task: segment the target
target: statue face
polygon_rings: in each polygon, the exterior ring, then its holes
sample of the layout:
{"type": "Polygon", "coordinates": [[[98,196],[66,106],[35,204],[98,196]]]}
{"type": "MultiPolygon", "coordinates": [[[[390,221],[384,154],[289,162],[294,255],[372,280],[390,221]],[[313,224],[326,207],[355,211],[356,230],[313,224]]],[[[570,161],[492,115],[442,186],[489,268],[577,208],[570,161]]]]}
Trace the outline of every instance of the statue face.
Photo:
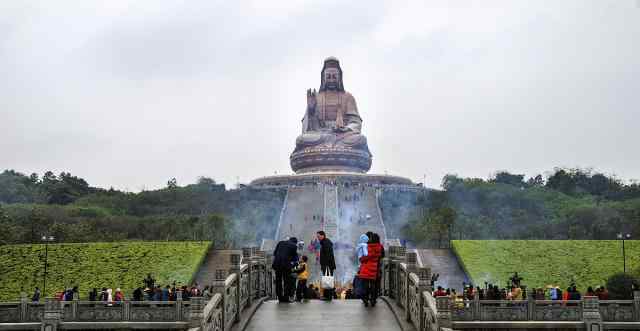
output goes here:
{"type": "Polygon", "coordinates": [[[337,68],[327,68],[324,73],[324,78],[327,89],[332,90],[337,90],[340,79],[340,74],[337,68]]]}

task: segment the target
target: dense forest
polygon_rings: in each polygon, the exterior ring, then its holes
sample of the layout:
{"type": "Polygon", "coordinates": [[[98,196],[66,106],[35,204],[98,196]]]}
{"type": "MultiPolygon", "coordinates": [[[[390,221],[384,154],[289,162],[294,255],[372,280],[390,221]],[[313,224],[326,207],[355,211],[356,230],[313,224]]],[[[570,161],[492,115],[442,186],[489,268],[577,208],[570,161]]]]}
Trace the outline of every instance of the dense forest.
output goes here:
{"type": "Polygon", "coordinates": [[[131,240],[202,240],[213,241],[216,246],[236,246],[259,241],[264,236],[273,236],[285,194],[285,190],[256,190],[246,187],[238,189],[227,190],[224,184],[218,184],[210,178],[202,177],[194,184],[179,186],[175,179],[170,179],[164,189],[135,193],[92,187],[83,179],[64,172],[58,175],[48,171],[40,178],[37,174],[25,175],[9,169],[0,174],[0,244],[39,242],[43,234],[55,236],[57,242],[85,242],[131,240]]]}
{"type": "Polygon", "coordinates": [[[618,233],[630,234],[637,239],[640,234],[640,185],[636,183],[626,183],[614,177],[583,169],[557,169],[545,178],[541,174],[525,180],[525,175],[513,174],[502,171],[488,179],[474,178],[463,178],[449,174],[442,179],[442,191],[427,191],[419,192],[387,190],[382,194],[381,203],[386,226],[392,235],[408,238],[417,244],[432,246],[447,246],[449,239],[616,239],[618,233]]]}
{"type": "MultiPolygon", "coordinates": [[[[196,183],[181,186],[172,178],[163,189],[135,193],[92,187],[83,179],[64,172],[58,175],[48,172],[41,177],[36,174],[26,175],[10,170],[0,173],[0,230],[0,244],[38,242],[43,234],[54,235],[59,242],[79,242],[133,240],[212,240],[217,247],[258,243],[261,238],[273,237],[285,193],[284,189],[255,189],[248,187],[229,189],[209,178],[201,177],[196,183]]],[[[615,239],[618,233],[631,234],[632,238],[640,237],[640,184],[626,183],[614,177],[583,169],[556,169],[547,176],[538,175],[527,179],[522,175],[502,171],[487,179],[446,175],[441,182],[442,190],[402,190],[394,188],[384,190],[379,200],[389,237],[406,239],[421,246],[447,246],[450,239],[615,239]]]]}

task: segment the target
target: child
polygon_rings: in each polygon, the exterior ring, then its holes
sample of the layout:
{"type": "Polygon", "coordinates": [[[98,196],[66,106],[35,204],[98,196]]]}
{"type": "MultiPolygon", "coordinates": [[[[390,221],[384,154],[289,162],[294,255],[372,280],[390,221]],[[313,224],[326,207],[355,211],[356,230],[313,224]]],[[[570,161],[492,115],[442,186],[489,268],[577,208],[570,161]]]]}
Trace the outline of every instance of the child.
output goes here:
{"type": "Polygon", "coordinates": [[[308,258],[306,255],[301,257],[301,260],[293,271],[298,274],[298,281],[296,291],[296,298],[295,298],[297,302],[301,302],[304,297],[304,299],[308,298],[306,294],[307,282],[309,276],[309,272],[307,264],[308,258]]]}

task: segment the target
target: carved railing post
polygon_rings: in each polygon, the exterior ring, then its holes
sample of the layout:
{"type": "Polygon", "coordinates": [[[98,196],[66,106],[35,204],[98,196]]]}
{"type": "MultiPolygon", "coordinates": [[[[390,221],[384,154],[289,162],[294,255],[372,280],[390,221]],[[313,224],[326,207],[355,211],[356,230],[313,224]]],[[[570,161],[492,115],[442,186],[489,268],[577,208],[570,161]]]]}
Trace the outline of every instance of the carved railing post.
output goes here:
{"type": "MultiPolygon", "coordinates": [[[[183,301],[182,292],[181,290],[177,290],[176,293],[176,320],[180,321],[181,319],[182,321],[183,301]]],[[[192,305],[192,309],[191,311],[193,312],[193,307],[192,305]]],[[[194,314],[192,312],[192,317],[193,315],[194,314]]]]}
{"type": "Polygon", "coordinates": [[[266,267],[265,265],[266,271],[265,284],[267,293],[267,297],[271,299],[275,299],[274,281],[273,268],[272,270],[273,259],[273,255],[269,253],[266,258],[266,267]]]}
{"type": "MultiPolygon", "coordinates": [[[[200,327],[204,318],[204,311],[205,303],[203,297],[193,297],[189,299],[190,309],[190,314],[189,319],[191,328],[195,328],[200,327]]],[[[182,300],[176,302],[177,305],[182,306],[182,300]]]]}
{"type": "Polygon", "coordinates": [[[256,260],[259,267],[258,271],[257,290],[258,290],[257,297],[263,297],[267,296],[266,287],[266,268],[267,268],[265,259],[266,255],[264,251],[256,250],[256,260]]]}
{"type": "Polygon", "coordinates": [[[535,310],[536,306],[535,301],[535,294],[533,289],[532,291],[528,291],[527,300],[527,306],[528,320],[532,321],[533,320],[535,319],[535,310]]]}
{"type": "Polygon", "coordinates": [[[417,293],[418,297],[416,298],[418,307],[418,321],[413,321],[415,326],[417,326],[417,330],[427,330],[426,320],[423,318],[424,314],[424,309],[426,304],[423,292],[427,291],[431,291],[430,281],[431,277],[431,272],[430,268],[425,267],[421,267],[417,269],[416,273],[418,276],[419,281],[417,293]]]}
{"type": "Polygon", "coordinates": [[[70,307],[71,308],[71,312],[72,320],[75,321],[79,318],[77,317],[78,313],[78,298],[77,296],[73,296],[70,307]]]}
{"type": "Polygon", "coordinates": [[[480,302],[479,297],[480,299],[480,294],[478,291],[474,291],[474,296],[472,305],[472,312],[473,320],[480,320],[480,302]]]}
{"type": "Polygon", "coordinates": [[[41,326],[41,331],[57,331],[62,318],[63,313],[62,302],[57,301],[55,298],[46,298],[45,301],[44,313],[41,326]]]}
{"type": "Polygon", "coordinates": [[[215,272],[215,279],[212,286],[213,290],[213,294],[217,293],[221,294],[222,319],[222,326],[226,325],[226,309],[225,309],[227,302],[226,292],[226,288],[225,284],[227,275],[227,271],[223,269],[217,269],[215,272]]]}
{"type": "Polygon", "coordinates": [[[447,296],[440,296],[435,298],[436,300],[437,316],[438,322],[440,327],[445,328],[451,328],[452,324],[451,307],[450,298],[447,296]]]}
{"type": "Polygon", "coordinates": [[[389,279],[389,259],[390,258],[386,257],[381,260],[381,264],[380,264],[382,272],[381,275],[381,295],[385,296],[389,296],[389,283],[388,285],[389,279]]]}
{"type": "Polygon", "coordinates": [[[248,296],[247,301],[247,305],[250,306],[252,302],[253,296],[253,270],[254,264],[253,257],[253,253],[255,249],[251,247],[246,247],[242,249],[243,261],[248,265],[247,280],[248,287],[247,296],[248,296]]]}
{"type": "Polygon", "coordinates": [[[130,300],[125,300],[121,302],[123,310],[122,316],[122,320],[125,321],[129,321],[131,312],[130,300]]]}
{"type": "Polygon", "coordinates": [[[599,331],[603,330],[603,326],[602,319],[599,309],[599,301],[598,297],[586,296],[582,300],[583,308],[583,312],[582,319],[585,324],[585,329],[591,331],[599,331]]]}
{"type": "MultiPolygon", "coordinates": [[[[404,290],[405,298],[405,302],[402,304],[405,308],[405,319],[409,321],[411,320],[410,302],[411,300],[410,295],[414,294],[409,292],[410,277],[411,273],[415,273],[417,270],[417,255],[414,251],[409,253],[406,253],[405,257],[406,269],[405,280],[404,284],[406,285],[404,290]]],[[[420,286],[417,283],[416,286],[420,286]]]]}
{"type": "Polygon", "coordinates": [[[240,265],[241,259],[241,254],[231,254],[230,257],[231,266],[230,269],[230,273],[235,273],[237,276],[236,281],[236,293],[235,297],[236,313],[234,317],[234,322],[240,322],[241,305],[240,307],[241,299],[241,292],[242,282],[241,263],[240,265]]]}
{"type": "Polygon", "coordinates": [[[640,322],[640,291],[634,291],[634,320],[638,322],[640,322]]]}
{"type": "MultiPolygon", "coordinates": [[[[396,291],[400,291],[400,263],[404,262],[407,249],[402,246],[397,246],[396,249],[396,291]]],[[[400,292],[396,292],[396,295],[400,296],[399,295],[400,292]]]]}
{"type": "Polygon", "coordinates": [[[22,292],[21,294],[20,303],[20,321],[22,322],[26,322],[28,318],[27,313],[28,315],[28,299],[26,293],[22,292]]]}

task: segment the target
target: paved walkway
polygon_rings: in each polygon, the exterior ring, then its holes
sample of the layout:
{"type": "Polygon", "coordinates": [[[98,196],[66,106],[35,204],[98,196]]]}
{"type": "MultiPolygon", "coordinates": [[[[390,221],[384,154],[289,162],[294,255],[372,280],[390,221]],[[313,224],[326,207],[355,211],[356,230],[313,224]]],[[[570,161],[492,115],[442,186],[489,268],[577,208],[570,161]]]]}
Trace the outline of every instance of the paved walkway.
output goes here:
{"type": "Polygon", "coordinates": [[[312,300],[305,303],[280,304],[275,301],[266,301],[256,312],[247,327],[246,331],[264,330],[309,331],[336,331],[340,330],[369,331],[386,331],[401,330],[392,312],[385,302],[379,300],[375,308],[365,308],[360,300],[335,300],[331,302],[326,302],[318,300],[312,300]]]}

